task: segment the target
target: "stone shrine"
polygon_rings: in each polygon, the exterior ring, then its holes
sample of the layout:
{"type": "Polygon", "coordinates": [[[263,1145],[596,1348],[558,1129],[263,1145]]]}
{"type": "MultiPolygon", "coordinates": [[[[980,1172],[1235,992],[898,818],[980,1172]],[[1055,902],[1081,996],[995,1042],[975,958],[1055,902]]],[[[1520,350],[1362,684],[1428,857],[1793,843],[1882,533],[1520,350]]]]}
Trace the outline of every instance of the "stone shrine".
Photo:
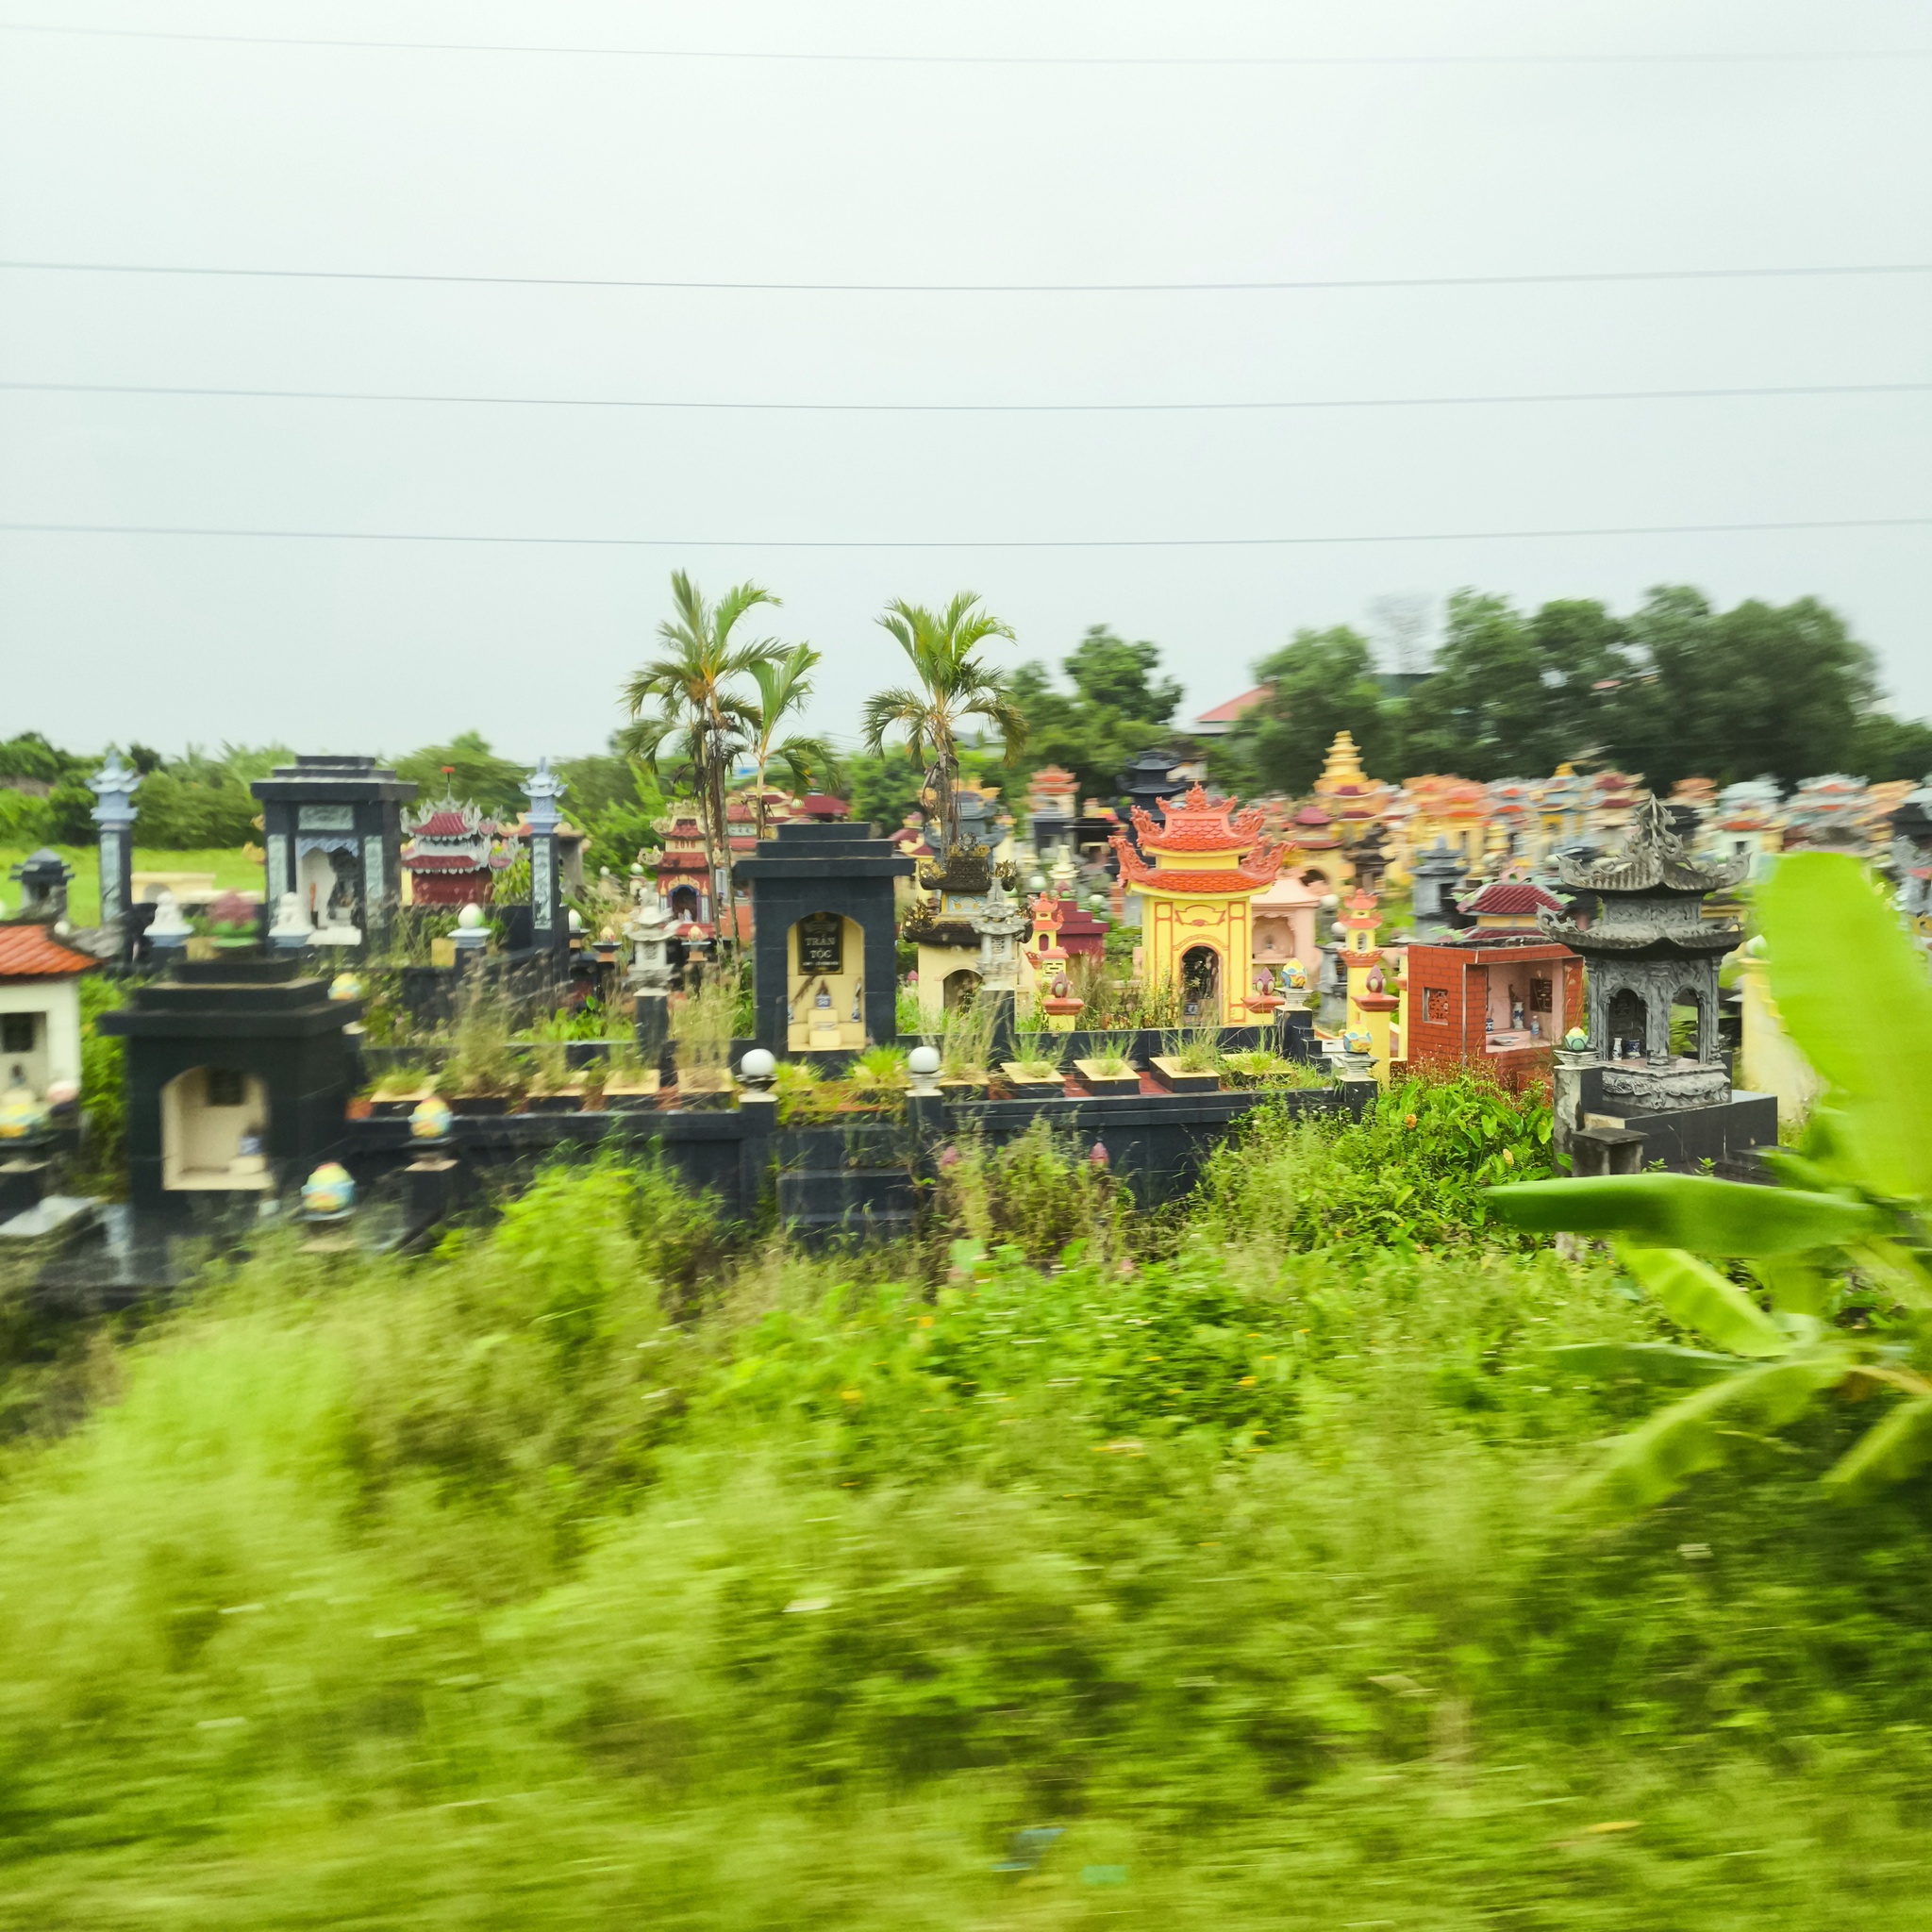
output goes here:
{"type": "Polygon", "coordinates": [[[895,882],[912,875],[914,864],[867,824],[796,820],[783,824],[736,869],[751,891],[757,1044],[775,1053],[858,1049],[896,1038],[895,882]]]}
{"type": "MultiPolygon", "coordinates": [[[[1580,954],[1589,964],[1587,1055],[1566,1056],[1583,1127],[1636,1128],[1650,1139],[1645,1157],[1681,1167],[1776,1140],[1775,1102],[1768,1095],[1736,1094],[1718,1045],[1719,961],[1743,941],[1739,924],[1704,918],[1704,899],[1739,884],[1752,862],[1744,854],[1709,865],[1693,860],[1672,827],[1667,806],[1652,793],[1638,805],[1632,830],[1624,849],[1591,865],[1565,858],[1561,875],[1566,890],[1593,895],[1598,910],[1587,927],[1567,916],[1544,913],[1542,933],[1580,954]],[[1689,1052],[1676,1051],[1671,1038],[1673,1008],[1695,1013],[1689,1052]]],[[[1573,1103],[1559,1091],[1559,1112],[1573,1103]]]]}
{"type": "Polygon", "coordinates": [[[262,809],[266,905],[277,908],[285,893],[293,891],[320,943],[355,944],[380,937],[401,894],[401,807],[415,797],[417,786],[363,756],[303,755],[249,787],[262,809]]]}

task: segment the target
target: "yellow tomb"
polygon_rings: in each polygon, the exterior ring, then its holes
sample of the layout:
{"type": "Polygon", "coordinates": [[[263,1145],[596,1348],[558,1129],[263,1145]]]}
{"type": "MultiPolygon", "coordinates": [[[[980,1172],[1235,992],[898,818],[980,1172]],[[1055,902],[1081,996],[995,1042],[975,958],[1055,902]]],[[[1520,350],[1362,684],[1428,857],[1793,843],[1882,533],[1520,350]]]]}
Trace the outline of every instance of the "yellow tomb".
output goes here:
{"type": "Polygon", "coordinates": [[[1147,984],[1178,989],[1183,1022],[1203,1024],[1248,1024],[1247,999],[1256,991],[1253,960],[1252,901],[1276,879],[1282,848],[1262,840],[1259,809],[1237,810],[1232,799],[1212,805],[1197,784],[1179,801],[1162,801],[1163,824],[1137,807],[1133,813],[1136,841],[1116,833],[1110,841],[1119,858],[1122,883],[1142,897],[1142,973],[1147,984]]]}

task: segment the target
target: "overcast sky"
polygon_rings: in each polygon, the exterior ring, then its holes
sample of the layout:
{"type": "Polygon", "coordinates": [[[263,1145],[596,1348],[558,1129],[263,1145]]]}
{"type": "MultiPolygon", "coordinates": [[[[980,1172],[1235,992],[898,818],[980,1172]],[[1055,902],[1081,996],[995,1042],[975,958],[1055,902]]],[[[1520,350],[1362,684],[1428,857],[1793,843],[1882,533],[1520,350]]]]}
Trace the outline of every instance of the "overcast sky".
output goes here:
{"type": "MultiPolygon", "coordinates": [[[[0,32],[0,255],[11,260],[670,281],[974,284],[1292,281],[1896,264],[1932,261],[1932,59],[1760,58],[1932,48],[1924,7],[1845,1],[1324,5],[874,5],[194,4],[8,0],[4,19],[152,31],[604,48],[570,55],[0,32]],[[946,63],[649,58],[614,48],[1005,57],[946,63]],[[1524,55],[1707,57],[1526,62],[1524,55]]],[[[0,392],[0,522],[652,541],[639,547],[0,532],[0,735],[32,725],[69,744],[284,740],[305,748],[396,750],[475,726],[516,757],[597,747],[681,564],[712,589],[750,575],[784,597],[773,628],[824,649],[818,724],[841,733],[899,666],[873,619],[885,600],[977,590],[1019,632],[1018,658],[1059,658],[1091,622],[1160,642],[1196,710],[1245,687],[1251,663],[1299,626],[1361,621],[1376,596],[1480,586],[1522,599],[1596,595],[1626,608],[1657,581],[1695,582],[1722,602],[1818,593],[1847,615],[1907,711],[1932,711],[1926,527],[1479,539],[1458,534],[1932,516],[1925,392],[1185,412],[784,412],[64,393],[0,392]],[[1145,539],[1410,539],[1161,549],[1145,539]],[[1080,538],[1124,547],[996,547],[1080,538]]],[[[1932,275],[1187,292],[797,292],[46,273],[0,270],[0,375],[5,381],[715,403],[964,404],[1286,403],[1932,381],[1932,275]]]]}

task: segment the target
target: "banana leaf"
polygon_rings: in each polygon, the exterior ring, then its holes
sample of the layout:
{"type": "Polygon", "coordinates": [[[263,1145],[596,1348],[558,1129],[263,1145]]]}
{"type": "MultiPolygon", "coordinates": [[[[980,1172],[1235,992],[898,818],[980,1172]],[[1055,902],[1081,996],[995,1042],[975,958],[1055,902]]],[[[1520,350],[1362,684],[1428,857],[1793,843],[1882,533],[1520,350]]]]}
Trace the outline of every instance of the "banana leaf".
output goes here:
{"type": "Polygon", "coordinates": [[[1591,1379],[1606,1380],[1634,1377],[1655,1383],[1700,1385],[1744,1370],[1750,1365],[1736,1357],[1666,1343],[1593,1342],[1563,1345],[1551,1351],[1554,1365],[1560,1372],[1591,1379]]]}
{"type": "Polygon", "coordinates": [[[1790,1038],[1831,1088],[1833,1139],[1842,1142],[1842,1156],[1827,1164],[1876,1193],[1899,1199],[1932,1200],[1932,991],[1924,961],[1861,864],[1845,855],[1800,852],[1782,858],[1757,896],[1767,948],[1770,990],[1790,1038]]]}
{"type": "Polygon", "coordinates": [[[1571,1506],[1610,1518],[1633,1515],[1665,1499],[1693,1474],[1717,1466],[1727,1457],[1738,1436],[1777,1427],[1796,1417],[1819,1391],[1842,1378],[1850,1359],[1840,1351],[1828,1349],[1798,1358],[1774,1362],[1718,1380],[1655,1415],[1636,1431],[1619,1440],[1606,1461],[1571,1490],[1571,1506]]]}
{"type": "Polygon", "coordinates": [[[1792,1355],[1792,1339],[1740,1289],[1694,1256],[1676,1249],[1642,1248],[1619,1244],[1618,1257],[1641,1285],[1680,1326],[1693,1330],[1708,1341],[1738,1356],[1761,1359],[1792,1355]]]}
{"type": "Polygon", "coordinates": [[[1932,1395],[1903,1403],[1864,1436],[1823,1478],[1825,1487],[1846,1497],[1858,1497],[1914,1474],[1932,1457],[1932,1395]]]}
{"type": "Polygon", "coordinates": [[[1490,1207],[1500,1218],[1528,1231],[1627,1237],[1647,1246],[1689,1249],[1707,1254],[1741,1257],[1789,1253],[1842,1245],[1878,1233],[1890,1225],[1881,1209],[1837,1195],[1754,1186],[1692,1175],[1659,1174],[1534,1182],[1484,1190],[1490,1207]]]}

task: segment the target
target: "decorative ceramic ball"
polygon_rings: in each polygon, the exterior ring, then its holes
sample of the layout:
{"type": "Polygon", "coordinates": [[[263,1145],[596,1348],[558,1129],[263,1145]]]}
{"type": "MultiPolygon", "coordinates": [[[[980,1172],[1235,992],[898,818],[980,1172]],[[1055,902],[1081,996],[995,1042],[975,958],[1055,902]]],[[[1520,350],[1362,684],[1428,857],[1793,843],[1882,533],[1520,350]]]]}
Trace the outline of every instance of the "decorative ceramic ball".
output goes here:
{"type": "Polygon", "coordinates": [[[1028,889],[1033,891],[1043,891],[1046,888],[1048,883],[1047,879],[1043,874],[1036,873],[1030,878],[1028,882],[1028,889]]]}
{"type": "Polygon", "coordinates": [[[46,1123],[48,1108],[24,1084],[9,1089],[0,1096],[0,1141],[28,1139],[42,1130],[46,1123]]]}
{"type": "Polygon", "coordinates": [[[80,1091],[79,1084],[72,1080],[61,1080],[49,1083],[45,1090],[44,1098],[50,1109],[60,1109],[71,1106],[78,1100],[80,1091]]]}
{"type": "Polygon", "coordinates": [[[409,1116],[409,1131],[412,1139],[423,1141],[440,1141],[447,1138],[451,1130],[453,1117],[448,1105],[439,1096],[433,1095],[417,1104],[409,1116]]]}
{"type": "Polygon", "coordinates": [[[767,1082],[775,1076],[776,1058],[769,1050],[755,1047],[745,1052],[739,1065],[740,1077],[749,1082],[767,1082]]]}
{"type": "Polygon", "coordinates": [[[474,930],[484,924],[485,917],[482,908],[475,903],[468,903],[461,907],[457,917],[457,925],[464,930],[474,930]]]}
{"type": "Polygon", "coordinates": [[[1306,991],[1308,983],[1307,968],[1298,958],[1291,958],[1281,967],[1281,980],[1285,989],[1291,991],[1306,991]]]}
{"type": "Polygon", "coordinates": [[[334,1217],[350,1211],[355,1205],[356,1188],[353,1178],[341,1164],[329,1160],[318,1166],[304,1184],[301,1192],[304,1212],[312,1217],[334,1217]]]}
{"type": "Polygon", "coordinates": [[[360,977],[352,972],[343,972],[334,976],[328,987],[327,995],[332,1002],[346,1002],[359,1000],[364,994],[364,986],[360,977]]]}
{"type": "Polygon", "coordinates": [[[578,911],[574,908],[569,909],[568,918],[568,925],[570,932],[574,935],[581,934],[584,929],[584,923],[578,911]]]}
{"type": "Polygon", "coordinates": [[[908,1061],[908,1071],[916,1077],[928,1078],[939,1074],[942,1063],[939,1051],[928,1045],[921,1045],[911,1050],[908,1061]]]}
{"type": "Polygon", "coordinates": [[[1563,1037],[1563,1045],[1566,1050],[1574,1053],[1588,1051],[1589,1038],[1582,1026],[1573,1026],[1563,1037]]]}
{"type": "Polygon", "coordinates": [[[1352,1055],[1367,1055],[1372,1049],[1372,1039],[1366,1028],[1351,1027],[1343,1030],[1341,1041],[1344,1051],[1352,1055]]]}

